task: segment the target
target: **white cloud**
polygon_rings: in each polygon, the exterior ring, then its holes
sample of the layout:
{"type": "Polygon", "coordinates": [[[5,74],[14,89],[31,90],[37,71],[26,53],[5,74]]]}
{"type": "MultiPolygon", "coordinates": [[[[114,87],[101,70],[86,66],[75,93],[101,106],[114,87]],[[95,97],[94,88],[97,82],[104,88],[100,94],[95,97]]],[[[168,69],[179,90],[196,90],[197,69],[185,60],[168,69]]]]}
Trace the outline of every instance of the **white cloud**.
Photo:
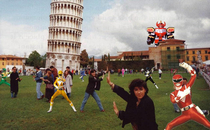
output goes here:
{"type": "Polygon", "coordinates": [[[0,29],[1,27],[0,36],[0,54],[11,54],[19,56],[24,56],[24,52],[25,53],[28,55],[33,51],[35,50],[41,54],[42,55],[44,55],[45,54],[47,50],[47,46],[48,30],[37,30],[36,27],[31,26],[27,25],[15,25],[10,23],[6,21],[0,21],[0,29]]]}
{"type": "Polygon", "coordinates": [[[194,11],[183,11],[188,9],[183,7],[187,2],[182,5],[178,2],[168,2],[168,5],[164,4],[161,5],[157,3],[154,9],[151,3],[134,0],[132,2],[128,0],[119,0],[116,2],[112,2],[111,8],[105,11],[99,15],[94,17],[94,19],[91,24],[89,24],[90,28],[89,32],[83,31],[82,40],[82,48],[86,48],[89,55],[100,55],[110,53],[116,55],[118,51],[131,51],[146,50],[153,45],[147,46],[146,40],[148,35],[147,30],[146,32],[147,27],[156,27],[156,22],[161,20],[166,22],[166,27],[175,27],[175,31],[174,35],[176,39],[185,40],[187,45],[191,48],[196,47],[208,47],[210,39],[206,34],[210,34],[209,27],[210,25],[209,18],[203,16],[195,18],[192,14],[197,14],[203,10],[197,10],[199,11],[193,10],[193,5],[198,4],[196,1],[192,6],[192,3],[187,7],[194,11]]]}

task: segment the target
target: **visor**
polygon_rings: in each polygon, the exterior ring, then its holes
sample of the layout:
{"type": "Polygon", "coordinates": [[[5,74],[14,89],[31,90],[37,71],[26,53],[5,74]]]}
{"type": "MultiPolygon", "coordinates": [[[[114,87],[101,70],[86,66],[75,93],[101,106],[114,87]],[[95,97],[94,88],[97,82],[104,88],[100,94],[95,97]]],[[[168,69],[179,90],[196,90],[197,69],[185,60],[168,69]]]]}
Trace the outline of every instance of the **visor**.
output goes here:
{"type": "Polygon", "coordinates": [[[180,78],[182,79],[173,79],[173,82],[178,83],[182,81],[184,79],[180,78]]]}

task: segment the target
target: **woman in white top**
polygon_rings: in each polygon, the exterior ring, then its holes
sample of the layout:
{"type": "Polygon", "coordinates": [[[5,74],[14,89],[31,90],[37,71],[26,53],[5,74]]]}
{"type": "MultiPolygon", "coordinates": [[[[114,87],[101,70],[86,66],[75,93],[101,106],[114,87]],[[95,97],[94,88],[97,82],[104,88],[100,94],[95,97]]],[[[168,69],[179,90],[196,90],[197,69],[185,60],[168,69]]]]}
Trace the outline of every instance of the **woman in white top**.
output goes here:
{"type": "Polygon", "coordinates": [[[71,89],[73,84],[71,75],[69,74],[67,70],[65,70],[63,78],[66,80],[64,84],[64,88],[67,94],[68,98],[70,98],[71,94],[71,89]]]}

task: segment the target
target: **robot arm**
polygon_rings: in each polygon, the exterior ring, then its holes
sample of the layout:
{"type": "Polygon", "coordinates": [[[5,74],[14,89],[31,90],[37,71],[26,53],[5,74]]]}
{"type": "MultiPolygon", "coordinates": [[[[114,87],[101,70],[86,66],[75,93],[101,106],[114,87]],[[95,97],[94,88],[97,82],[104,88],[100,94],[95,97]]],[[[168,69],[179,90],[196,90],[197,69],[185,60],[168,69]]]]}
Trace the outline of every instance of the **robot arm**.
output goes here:
{"type": "Polygon", "coordinates": [[[149,35],[147,39],[147,44],[149,45],[153,43],[155,39],[155,29],[153,27],[149,27],[148,26],[147,31],[149,35]]]}

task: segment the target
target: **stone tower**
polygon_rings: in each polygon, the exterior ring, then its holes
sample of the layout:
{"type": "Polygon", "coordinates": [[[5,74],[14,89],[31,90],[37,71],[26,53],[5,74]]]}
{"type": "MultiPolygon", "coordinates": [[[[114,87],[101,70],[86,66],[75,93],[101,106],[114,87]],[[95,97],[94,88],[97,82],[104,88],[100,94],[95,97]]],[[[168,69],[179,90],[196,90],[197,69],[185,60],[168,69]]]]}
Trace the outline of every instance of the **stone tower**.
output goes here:
{"type": "Polygon", "coordinates": [[[64,71],[66,67],[67,66],[68,66],[72,69],[77,70],[80,68],[80,55],[81,41],[83,14],[83,0],[52,0],[51,5],[50,21],[49,32],[48,42],[47,49],[46,68],[49,68],[51,65],[57,68],[57,70],[61,70],[64,71]]]}

